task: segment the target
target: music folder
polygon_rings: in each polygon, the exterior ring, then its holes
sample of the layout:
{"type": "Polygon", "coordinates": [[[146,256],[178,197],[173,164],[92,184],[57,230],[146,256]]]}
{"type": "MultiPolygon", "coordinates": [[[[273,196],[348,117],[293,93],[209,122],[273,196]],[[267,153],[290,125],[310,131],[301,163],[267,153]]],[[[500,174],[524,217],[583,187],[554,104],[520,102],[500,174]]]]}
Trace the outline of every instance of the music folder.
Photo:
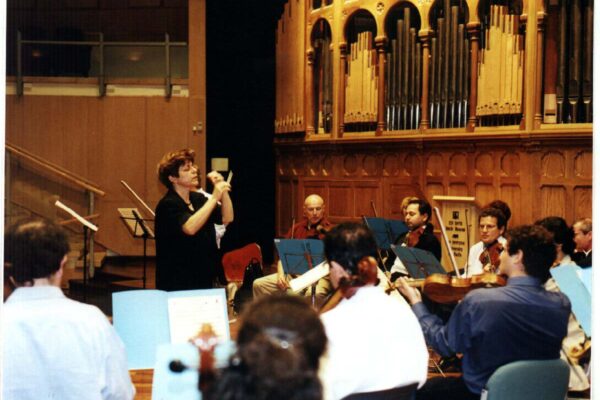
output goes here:
{"type": "Polygon", "coordinates": [[[389,250],[394,241],[401,235],[407,232],[409,230],[404,221],[372,217],[364,217],[366,225],[370,228],[374,235],[379,248],[385,250],[389,250]]]}
{"type": "Polygon", "coordinates": [[[285,273],[291,275],[301,275],[305,273],[314,266],[318,265],[324,261],[324,246],[322,241],[317,239],[275,239],[275,244],[285,273]],[[311,263],[309,265],[309,257],[311,263]]]}
{"type": "Polygon", "coordinates": [[[432,274],[446,274],[446,271],[432,253],[421,249],[410,247],[392,245],[391,248],[404,265],[412,278],[417,279],[423,279],[432,274]]]}
{"type": "Polygon", "coordinates": [[[591,319],[592,303],[592,295],[589,289],[591,280],[591,268],[582,269],[581,267],[574,265],[560,265],[550,269],[550,273],[555,280],[561,292],[565,294],[570,300],[573,313],[587,336],[591,338],[592,323],[591,319]]]}

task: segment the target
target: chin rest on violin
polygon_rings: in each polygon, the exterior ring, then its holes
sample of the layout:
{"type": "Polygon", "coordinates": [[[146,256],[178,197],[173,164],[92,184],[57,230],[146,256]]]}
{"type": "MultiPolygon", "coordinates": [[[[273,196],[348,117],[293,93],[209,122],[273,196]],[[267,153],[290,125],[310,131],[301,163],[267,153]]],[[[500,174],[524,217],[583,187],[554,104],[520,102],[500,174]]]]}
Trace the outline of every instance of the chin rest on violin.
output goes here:
{"type": "Polygon", "coordinates": [[[406,281],[411,287],[420,287],[424,295],[436,303],[447,304],[455,303],[463,299],[469,291],[478,288],[502,286],[506,285],[506,281],[503,276],[492,273],[484,273],[479,275],[475,275],[469,278],[463,278],[441,274],[433,274],[424,279],[406,281]]]}

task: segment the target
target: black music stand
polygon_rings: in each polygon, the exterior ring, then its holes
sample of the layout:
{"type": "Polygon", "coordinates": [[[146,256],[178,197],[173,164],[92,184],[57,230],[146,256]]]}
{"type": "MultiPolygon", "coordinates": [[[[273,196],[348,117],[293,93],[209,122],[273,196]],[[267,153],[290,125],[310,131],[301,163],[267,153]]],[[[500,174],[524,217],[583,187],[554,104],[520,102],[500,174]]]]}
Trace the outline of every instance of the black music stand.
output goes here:
{"type": "Polygon", "coordinates": [[[409,230],[404,221],[387,219],[375,217],[366,217],[365,215],[364,220],[366,224],[373,233],[378,247],[383,250],[389,250],[394,241],[401,235],[409,231],[409,230]]]}
{"type": "Polygon", "coordinates": [[[83,301],[86,302],[87,300],[87,285],[88,267],[87,263],[88,243],[88,231],[91,230],[95,232],[98,232],[98,227],[94,225],[81,216],[72,209],[62,203],[56,199],[55,206],[63,210],[72,216],[76,220],[81,223],[83,230],[83,241],[84,245],[83,254],[83,301]]]}
{"type": "Polygon", "coordinates": [[[143,288],[146,289],[147,263],[147,239],[155,239],[154,231],[145,223],[152,220],[142,218],[137,208],[117,208],[121,219],[134,239],[143,238],[143,288]]]}
{"type": "Polygon", "coordinates": [[[446,274],[446,270],[441,265],[437,259],[431,252],[416,248],[410,247],[392,245],[391,248],[404,265],[412,278],[417,279],[423,279],[433,274],[446,274]]]}
{"type": "MultiPolygon", "coordinates": [[[[317,239],[275,239],[275,244],[278,251],[284,272],[290,275],[302,275],[314,266],[321,263],[325,260],[324,253],[324,246],[322,241],[317,239]]],[[[316,282],[311,285],[311,303],[315,306],[316,286],[316,282]]]]}

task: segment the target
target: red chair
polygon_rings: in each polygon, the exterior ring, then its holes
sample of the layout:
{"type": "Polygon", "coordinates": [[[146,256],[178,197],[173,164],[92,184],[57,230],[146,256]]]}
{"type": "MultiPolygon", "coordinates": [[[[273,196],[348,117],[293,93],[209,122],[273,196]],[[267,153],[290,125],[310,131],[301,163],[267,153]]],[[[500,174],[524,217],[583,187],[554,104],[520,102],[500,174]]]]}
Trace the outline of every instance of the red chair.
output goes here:
{"type": "Polygon", "coordinates": [[[224,273],[228,283],[226,288],[229,312],[233,315],[233,304],[235,295],[237,291],[242,285],[244,278],[245,269],[253,260],[257,260],[262,267],[262,255],[260,246],[254,242],[239,249],[234,250],[227,253],[222,257],[222,262],[224,273]]]}

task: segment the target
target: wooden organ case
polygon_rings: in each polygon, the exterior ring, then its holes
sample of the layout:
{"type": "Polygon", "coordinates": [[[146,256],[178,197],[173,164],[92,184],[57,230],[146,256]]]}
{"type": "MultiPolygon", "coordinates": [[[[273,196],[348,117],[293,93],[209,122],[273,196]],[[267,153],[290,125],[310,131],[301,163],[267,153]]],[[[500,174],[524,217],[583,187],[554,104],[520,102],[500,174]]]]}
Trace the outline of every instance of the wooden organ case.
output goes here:
{"type": "Polygon", "coordinates": [[[592,51],[593,0],[288,0],[276,31],[276,107],[275,128],[277,219],[276,233],[282,235],[301,214],[304,196],[316,192],[325,199],[328,215],[333,222],[356,220],[375,213],[388,218],[401,218],[400,201],[406,196],[417,195],[432,201],[433,195],[474,196],[480,205],[499,198],[507,202],[513,210],[512,227],[551,215],[563,216],[569,223],[592,213],[592,51]]]}

